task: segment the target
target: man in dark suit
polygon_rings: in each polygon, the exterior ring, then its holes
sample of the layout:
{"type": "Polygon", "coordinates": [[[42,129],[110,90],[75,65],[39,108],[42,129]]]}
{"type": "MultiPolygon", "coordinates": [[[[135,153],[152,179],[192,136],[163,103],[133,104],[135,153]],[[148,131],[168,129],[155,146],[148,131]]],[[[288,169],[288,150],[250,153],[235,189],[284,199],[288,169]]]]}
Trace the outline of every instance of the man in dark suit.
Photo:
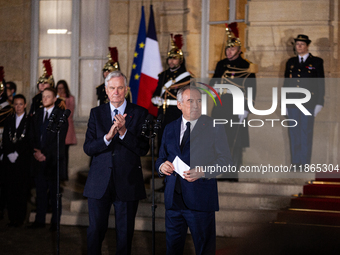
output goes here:
{"type": "Polygon", "coordinates": [[[149,143],[147,138],[141,136],[142,126],[149,112],[144,108],[128,102],[124,99],[127,91],[127,81],[125,76],[119,71],[113,71],[105,79],[106,92],[110,101],[109,103],[101,105],[92,109],[90,115],[84,148],[85,153],[93,158],[84,191],[84,196],[88,197],[89,219],[90,223],[87,233],[88,254],[101,254],[101,247],[108,225],[108,220],[111,206],[114,205],[115,211],[115,220],[117,246],[116,250],[116,254],[131,254],[131,246],[134,229],[135,219],[139,200],[146,197],[140,157],[146,154],[149,149],[149,143]]]}
{"type": "Polygon", "coordinates": [[[232,162],[227,139],[224,129],[218,125],[214,127],[212,118],[205,116],[201,116],[201,92],[195,87],[186,86],[180,89],[177,94],[178,107],[182,112],[182,116],[178,119],[167,125],[164,131],[159,156],[156,162],[156,168],[161,175],[165,175],[165,193],[164,193],[166,213],[166,232],[167,254],[183,254],[184,245],[188,226],[192,235],[195,247],[196,254],[215,254],[216,244],[215,211],[219,211],[217,183],[214,177],[221,173],[213,173],[205,170],[210,166],[230,166],[232,162]],[[177,174],[174,161],[177,156],[188,165],[190,170],[184,171],[184,179],[177,174]]]}
{"type": "MultiPolygon", "coordinates": [[[[57,132],[55,132],[59,121],[62,117],[64,111],[54,105],[57,100],[56,96],[57,94],[55,88],[47,87],[42,93],[42,98],[43,108],[39,108],[33,118],[30,138],[34,153],[32,172],[35,179],[37,198],[37,206],[35,222],[27,228],[33,229],[45,227],[45,221],[48,204],[48,190],[50,193],[50,197],[52,209],[52,216],[50,230],[55,232],[57,225],[57,171],[57,166],[58,162],[57,155],[57,132]],[[47,130],[49,125],[49,119],[53,117],[58,121],[51,123],[50,130],[47,130]]],[[[65,140],[68,127],[67,119],[65,124],[61,126],[59,138],[60,152],[60,173],[65,173],[65,140]]],[[[61,202],[60,200],[59,216],[60,218],[61,210],[61,202]]],[[[65,178],[65,176],[60,176],[61,180],[65,178]]]]}
{"type": "MultiPolygon", "coordinates": [[[[309,51],[309,45],[311,42],[307,35],[300,34],[295,40],[295,48],[298,56],[290,58],[286,63],[284,87],[301,88],[309,90],[311,94],[311,99],[302,105],[312,114],[310,115],[306,115],[299,110],[295,105],[288,105],[287,108],[288,113],[287,114],[289,119],[294,119],[298,124],[294,127],[289,128],[291,151],[291,162],[297,166],[306,164],[310,164],[312,151],[312,143],[313,135],[314,119],[321,110],[324,104],[325,86],[323,60],[321,58],[313,56],[309,51]]],[[[286,98],[293,99],[297,99],[305,96],[300,93],[288,93],[286,98]]]]}

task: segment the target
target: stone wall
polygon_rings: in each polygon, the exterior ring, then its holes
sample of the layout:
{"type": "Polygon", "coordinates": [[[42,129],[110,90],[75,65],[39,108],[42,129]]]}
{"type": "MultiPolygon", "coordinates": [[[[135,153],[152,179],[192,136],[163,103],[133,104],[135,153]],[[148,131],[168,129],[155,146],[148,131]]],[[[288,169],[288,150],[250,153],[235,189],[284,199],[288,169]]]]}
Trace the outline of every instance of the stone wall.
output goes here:
{"type": "Polygon", "coordinates": [[[30,79],[30,36],[31,30],[30,26],[31,16],[31,2],[24,0],[16,0],[10,1],[4,0],[0,0],[0,66],[4,66],[5,76],[5,81],[14,81],[17,85],[17,93],[22,93],[25,95],[29,95],[30,79]]]}

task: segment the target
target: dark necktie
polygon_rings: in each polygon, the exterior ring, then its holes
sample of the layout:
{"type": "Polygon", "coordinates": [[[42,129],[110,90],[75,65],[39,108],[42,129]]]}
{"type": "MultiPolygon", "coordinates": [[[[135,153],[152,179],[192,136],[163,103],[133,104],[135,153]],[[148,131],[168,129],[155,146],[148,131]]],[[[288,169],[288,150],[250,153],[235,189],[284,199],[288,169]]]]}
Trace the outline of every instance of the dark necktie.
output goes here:
{"type": "Polygon", "coordinates": [[[46,137],[48,122],[49,124],[48,116],[48,112],[46,111],[45,117],[43,123],[41,127],[41,145],[44,146],[46,141],[46,137]]]}
{"type": "Polygon", "coordinates": [[[118,114],[118,110],[116,109],[114,110],[113,121],[112,120],[113,124],[115,122],[115,118],[114,117],[118,114]]]}
{"type": "MultiPolygon", "coordinates": [[[[180,146],[181,152],[183,151],[184,146],[186,142],[190,137],[190,123],[189,120],[186,124],[187,127],[184,133],[180,146]]],[[[175,187],[175,191],[179,194],[183,193],[182,192],[181,188],[181,184],[180,180],[181,176],[178,174],[177,173],[175,187]]]]}
{"type": "Polygon", "coordinates": [[[180,146],[181,152],[183,151],[184,146],[186,142],[190,137],[190,123],[189,120],[186,124],[187,127],[184,133],[180,146]]]}
{"type": "Polygon", "coordinates": [[[303,65],[304,64],[304,60],[302,56],[301,59],[300,64],[303,65]]]}
{"type": "Polygon", "coordinates": [[[47,110],[45,116],[44,120],[44,124],[46,124],[48,121],[48,113],[47,110]]]}

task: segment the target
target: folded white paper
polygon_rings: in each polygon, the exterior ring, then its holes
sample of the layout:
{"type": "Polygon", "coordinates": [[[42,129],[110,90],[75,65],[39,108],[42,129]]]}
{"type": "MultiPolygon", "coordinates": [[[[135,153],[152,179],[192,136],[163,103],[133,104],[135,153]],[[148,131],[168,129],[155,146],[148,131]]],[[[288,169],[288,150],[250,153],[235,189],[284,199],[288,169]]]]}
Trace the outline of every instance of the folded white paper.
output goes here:
{"type": "Polygon", "coordinates": [[[176,157],[172,163],[173,163],[175,170],[176,174],[177,172],[184,180],[184,176],[183,172],[186,171],[190,170],[190,166],[189,166],[184,162],[177,156],[176,157]]]}

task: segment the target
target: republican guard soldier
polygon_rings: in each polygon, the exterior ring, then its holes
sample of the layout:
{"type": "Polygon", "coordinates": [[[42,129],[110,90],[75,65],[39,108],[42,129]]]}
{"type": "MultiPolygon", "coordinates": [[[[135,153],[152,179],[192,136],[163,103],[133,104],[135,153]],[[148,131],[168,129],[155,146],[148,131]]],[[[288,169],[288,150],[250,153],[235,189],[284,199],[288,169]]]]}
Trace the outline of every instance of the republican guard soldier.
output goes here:
{"type": "MultiPolygon", "coordinates": [[[[118,52],[117,47],[109,47],[108,61],[105,64],[102,70],[104,80],[110,72],[115,71],[120,71],[120,66],[118,60],[118,52]]],[[[97,86],[96,89],[96,93],[98,101],[98,106],[109,102],[109,100],[105,90],[105,83],[101,83],[103,84],[97,86]]],[[[131,102],[132,97],[130,94],[130,89],[128,86],[128,90],[126,96],[127,101],[131,102]]]]}
{"type": "MultiPolygon", "coordinates": [[[[227,39],[225,45],[225,58],[217,63],[213,77],[218,79],[218,82],[225,84],[231,84],[242,90],[244,95],[244,114],[238,115],[233,115],[233,96],[229,90],[220,90],[221,96],[222,106],[218,105],[213,108],[212,115],[213,118],[226,119],[230,122],[239,123],[234,125],[225,125],[224,124],[228,140],[230,150],[234,164],[238,169],[242,162],[243,149],[249,146],[249,134],[247,122],[247,118],[249,111],[247,102],[248,96],[248,88],[252,88],[252,100],[254,105],[256,93],[256,83],[255,74],[257,71],[257,66],[242,57],[241,44],[238,33],[237,23],[231,23],[230,25],[226,24],[226,33],[227,39]]],[[[238,181],[238,177],[237,173],[233,173],[226,176],[222,176],[227,178],[228,181],[238,181]]],[[[211,82],[215,83],[216,79],[211,82]]]]}
{"type": "Polygon", "coordinates": [[[152,103],[158,107],[158,116],[162,114],[163,115],[162,130],[159,134],[160,139],[161,138],[164,127],[171,122],[177,119],[182,115],[181,111],[177,107],[177,101],[176,96],[178,89],[190,83],[191,74],[186,70],[185,63],[184,55],[182,49],[183,44],[183,40],[182,35],[178,34],[174,36],[171,34],[170,42],[171,44],[171,48],[167,54],[167,63],[169,68],[159,74],[158,83],[157,87],[151,99],[152,103]]]}
{"type": "MultiPolygon", "coordinates": [[[[52,66],[51,61],[52,60],[48,59],[47,60],[43,60],[43,73],[39,78],[37,82],[37,84],[38,94],[33,97],[29,113],[30,116],[32,116],[41,108],[43,108],[42,97],[42,93],[45,89],[49,87],[54,88],[55,84],[54,80],[52,66]]],[[[64,110],[66,109],[66,104],[64,100],[60,98],[57,98],[57,100],[55,104],[59,109],[64,110]]]]}

